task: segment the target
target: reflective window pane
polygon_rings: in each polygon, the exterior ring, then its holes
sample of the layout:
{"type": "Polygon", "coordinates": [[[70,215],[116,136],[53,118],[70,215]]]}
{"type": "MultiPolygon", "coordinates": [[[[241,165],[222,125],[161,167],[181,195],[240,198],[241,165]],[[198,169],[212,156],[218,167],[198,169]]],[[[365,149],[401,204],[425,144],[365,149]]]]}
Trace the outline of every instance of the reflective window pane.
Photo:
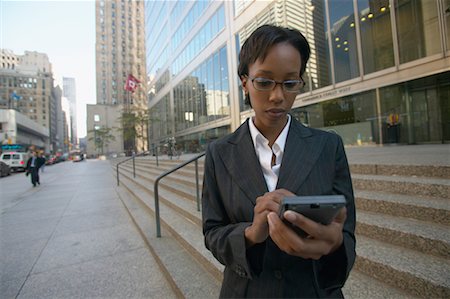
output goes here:
{"type": "Polygon", "coordinates": [[[445,0],[444,3],[444,9],[446,28],[447,46],[447,50],[450,50],[450,0],[445,0]]]}
{"type": "Polygon", "coordinates": [[[301,122],[311,127],[323,129],[329,131],[335,132],[341,136],[345,144],[358,145],[367,145],[380,143],[380,138],[378,130],[378,125],[376,111],[376,105],[375,90],[335,99],[304,107],[297,108],[292,110],[292,115],[301,122]]]}
{"type": "Polygon", "coordinates": [[[399,49],[400,63],[403,63],[429,56],[440,52],[441,46],[439,31],[437,8],[437,1],[398,0],[395,0],[395,11],[397,26],[397,30],[399,49]]]}
{"type": "Polygon", "coordinates": [[[353,0],[341,0],[339,1],[329,1],[330,28],[331,32],[331,38],[333,49],[335,73],[336,82],[341,82],[359,76],[358,57],[356,41],[355,22],[353,4],[353,0]]]}
{"type": "Polygon", "coordinates": [[[394,58],[392,34],[391,22],[389,4],[389,0],[358,0],[359,20],[360,24],[362,51],[364,67],[364,71],[366,74],[370,73],[394,66],[394,58]]]}
{"type": "Polygon", "coordinates": [[[221,75],[220,73],[221,85],[221,91],[223,94],[222,101],[222,105],[223,109],[222,113],[224,116],[229,115],[230,115],[230,101],[229,90],[228,73],[227,56],[226,47],[223,47],[220,51],[220,69],[221,75]]]}
{"type": "Polygon", "coordinates": [[[330,50],[328,44],[328,39],[326,33],[327,24],[325,17],[325,1],[310,1],[300,0],[296,2],[287,2],[286,7],[286,16],[287,26],[298,29],[306,38],[310,45],[311,53],[306,73],[303,76],[304,81],[307,83],[302,92],[308,92],[311,88],[315,89],[327,86],[331,84],[331,71],[330,50]]]}

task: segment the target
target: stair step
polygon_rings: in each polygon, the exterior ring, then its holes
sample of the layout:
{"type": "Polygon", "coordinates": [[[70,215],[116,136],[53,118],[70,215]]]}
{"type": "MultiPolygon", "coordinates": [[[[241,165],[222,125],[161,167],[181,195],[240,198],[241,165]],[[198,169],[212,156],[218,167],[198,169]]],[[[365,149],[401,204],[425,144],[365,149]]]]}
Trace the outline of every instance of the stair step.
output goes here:
{"type": "Polygon", "coordinates": [[[353,269],[342,290],[345,298],[350,299],[368,299],[366,298],[375,299],[414,299],[415,297],[396,287],[390,286],[367,275],[354,269],[353,269]]]}
{"type": "MultiPolygon", "coordinates": [[[[189,187],[194,187],[195,189],[195,171],[189,172],[191,171],[185,171],[179,170],[175,172],[170,174],[165,178],[161,179],[164,180],[170,178],[171,181],[175,181],[181,184],[183,184],[189,187]]],[[[159,170],[160,169],[144,168],[146,167],[141,165],[138,167],[136,167],[136,172],[141,174],[143,175],[147,175],[155,178],[164,173],[159,170]]],[[[199,183],[201,183],[203,179],[203,173],[199,173],[199,183]]],[[[132,172],[132,168],[127,167],[126,169],[132,172]]]]}
{"type": "Polygon", "coordinates": [[[432,177],[438,178],[450,179],[450,166],[446,165],[390,165],[368,164],[350,164],[350,170],[352,174],[361,174],[382,175],[386,175],[393,176],[391,175],[404,176],[432,177]]]}
{"type": "MultiPolygon", "coordinates": [[[[194,197],[189,195],[188,197],[180,196],[178,192],[172,192],[172,187],[161,184],[159,190],[159,200],[191,221],[197,223],[201,226],[201,215],[197,208],[197,204],[194,197]]],[[[153,188],[154,184],[153,178],[143,177],[139,175],[135,178],[131,178],[131,173],[121,173],[124,177],[131,181],[140,188],[148,194],[145,197],[140,199],[150,206],[153,206],[154,196],[154,192],[153,188]]]]}
{"type": "MultiPolygon", "coordinates": [[[[159,161],[158,166],[156,166],[156,162],[155,160],[147,159],[136,159],[136,161],[139,161],[139,164],[148,166],[153,168],[162,169],[170,169],[176,166],[186,161],[179,161],[161,160],[159,161]]],[[[193,162],[183,167],[183,169],[194,170],[195,168],[195,162],[193,162]]],[[[204,162],[204,158],[201,158],[198,162],[198,168],[203,171],[204,162]]],[[[135,163],[138,164],[138,162],[135,163]]]]}
{"type": "MultiPolygon", "coordinates": [[[[160,189],[163,188],[170,190],[175,193],[182,197],[183,197],[192,201],[196,201],[196,189],[191,187],[185,184],[180,184],[172,181],[169,174],[169,176],[164,178],[160,180],[159,187],[160,189]]],[[[142,184],[152,192],[153,192],[154,185],[155,179],[156,181],[156,176],[150,176],[147,172],[147,174],[140,173],[138,172],[135,179],[140,178],[147,182],[142,184]]],[[[127,174],[132,176],[132,170],[126,168],[122,168],[123,174],[127,173],[127,174]]],[[[201,184],[199,184],[199,194],[201,194],[201,184]]],[[[195,187],[195,182],[194,185],[195,187]]]]}
{"type": "Polygon", "coordinates": [[[424,253],[408,250],[399,246],[388,244],[359,235],[356,237],[357,243],[357,259],[354,268],[387,284],[398,287],[415,296],[426,298],[450,298],[450,263],[448,259],[427,255],[424,253]]]}
{"type": "MultiPolygon", "coordinates": [[[[170,177],[171,179],[187,186],[191,186],[195,187],[195,170],[189,171],[183,171],[183,169],[180,169],[170,174],[166,177],[161,180],[163,180],[170,177]]],[[[135,170],[136,174],[140,174],[143,176],[147,176],[156,178],[167,170],[156,168],[148,168],[144,165],[136,165],[135,170]]],[[[123,169],[132,173],[133,169],[131,165],[124,165],[119,169],[123,169]]],[[[203,180],[203,173],[199,171],[199,184],[201,184],[203,180]]]]}
{"type": "Polygon", "coordinates": [[[446,225],[450,225],[450,202],[448,199],[424,196],[395,194],[379,191],[367,191],[355,190],[355,194],[357,211],[362,210],[386,214],[396,216],[411,218],[424,221],[432,221],[432,222],[446,225]]]}
{"type": "Polygon", "coordinates": [[[357,210],[357,234],[375,238],[381,241],[411,249],[424,252],[445,258],[450,258],[450,231],[448,226],[426,222],[408,218],[390,216],[376,213],[357,210]]]}
{"type": "MultiPolygon", "coordinates": [[[[221,281],[222,277],[223,266],[218,262],[206,248],[204,245],[203,235],[200,223],[173,210],[160,198],[160,213],[161,223],[180,243],[216,278],[221,281]]],[[[139,184],[127,177],[125,177],[126,183],[124,182],[130,192],[152,211],[154,211],[153,204],[154,199],[149,196],[149,190],[144,188],[139,184]]],[[[199,219],[200,215],[199,212],[197,218],[199,219]]],[[[195,213],[193,209],[190,210],[195,213]]]]}
{"type": "MultiPolygon", "coordinates": [[[[186,248],[186,244],[180,243],[179,237],[175,229],[171,228],[163,219],[166,217],[165,212],[161,213],[161,224],[163,231],[161,238],[156,238],[156,228],[153,210],[140,201],[139,196],[140,191],[136,188],[127,185],[123,187],[132,195],[132,199],[128,196],[122,196],[125,200],[134,219],[156,254],[172,279],[176,287],[182,295],[177,297],[192,298],[216,298],[219,296],[221,279],[221,272],[218,270],[219,276],[215,276],[205,269],[204,264],[198,261],[198,257],[193,256],[190,248],[186,248]]],[[[186,226],[189,222],[185,222],[183,230],[188,230],[186,226]]],[[[127,178],[127,184],[133,185],[127,178]]],[[[165,209],[162,207],[161,212],[165,209]]]]}
{"type": "Polygon", "coordinates": [[[356,189],[377,191],[381,191],[411,195],[432,196],[444,198],[449,198],[450,194],[450,180],[446,179],[426,178],[410,177],[392,176],[370,175],[353,174],[352,177],[353,187],[356,189]]]}

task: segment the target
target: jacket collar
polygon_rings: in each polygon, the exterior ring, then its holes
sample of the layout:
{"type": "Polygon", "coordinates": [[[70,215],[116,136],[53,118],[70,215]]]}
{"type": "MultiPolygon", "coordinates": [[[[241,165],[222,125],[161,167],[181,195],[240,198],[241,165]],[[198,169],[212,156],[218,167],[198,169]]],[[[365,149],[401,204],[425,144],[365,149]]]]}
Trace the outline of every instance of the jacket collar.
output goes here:
{"type": "Polygon", "coordinates": [[[316,134],[310,129],[306,127],[294,119],[291,124],[283,158],[277,185],[277,189],[284,188],[292,192],[297,193],[303,183],[306,179],[316,163],[324,147],[326,140],[323,134],[316,134]]]}
{"type": "Polygon", "coordinates": [[[264,177],[256,155],[247,120],[229,137],[227,146],[221,148],[220,155],[226,167],[236,183],[253,203],[256,203],[256,198],[262,195],[268,191],[264,177]]]}
{"type": "MultiPolygon", "coordinates": [[[[325,144],[325,138],[320,134],[314,134],[311,130],[292,118],[288,135],[277,185],[277,189],[284,188],[296,194],[316,163],[325,144]]],[[[230,135],[227,141],[227,145],[219,148],[220,156],[225,166],[236,183],[253,203],[256,204],[256,198],[268,192],[267,186],[253,145],[247,119],[234,133],[230,135]]]]}

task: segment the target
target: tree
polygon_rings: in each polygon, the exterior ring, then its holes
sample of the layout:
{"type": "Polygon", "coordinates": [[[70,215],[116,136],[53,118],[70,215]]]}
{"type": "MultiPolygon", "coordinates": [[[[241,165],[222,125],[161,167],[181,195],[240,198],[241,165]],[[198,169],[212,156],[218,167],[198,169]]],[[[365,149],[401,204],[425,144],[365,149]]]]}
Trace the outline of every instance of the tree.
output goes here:
{"type": "Polygon", "coordinates": [[[116,129],[123,133],[122,134],[124,139],[124,147],[127,152],[133,151],[137,151],[136,144],[139,144],[143,147],[139,150],[145,151],[145,146],[147,142],[147,131],[149,119],[149,110],[147,109],[132,108],[132,109],[123,111],[121,117],[118,118],[123,127],[116,129]]]}
{"type": "Polygon", "coordinates": [[[94,141],[96,152],[100,147],[102,156],[104,153],[104,147],[108,145],[111,141],[115,141],[115,136],[111,134],[112,128],[102,127],[100,128],[87,131],[94,134],[94,136],[89,138],[88,140],[90,141],[94,140],[94,141]]]}

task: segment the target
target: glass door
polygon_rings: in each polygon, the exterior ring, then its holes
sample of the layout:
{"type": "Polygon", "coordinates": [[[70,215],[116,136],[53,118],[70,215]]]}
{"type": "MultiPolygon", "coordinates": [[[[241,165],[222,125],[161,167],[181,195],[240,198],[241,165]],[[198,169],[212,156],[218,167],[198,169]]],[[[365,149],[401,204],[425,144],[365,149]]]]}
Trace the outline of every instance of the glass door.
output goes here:
{"type": "Polygon", "coordinates": [[[420,143],[429,141],[429,121],[427,109],[428,106],[427,101],[427,90],[421,90],[419,91],[412,91],[411,94],[411,114],[413,138],[413,143],[420,143]]]}

